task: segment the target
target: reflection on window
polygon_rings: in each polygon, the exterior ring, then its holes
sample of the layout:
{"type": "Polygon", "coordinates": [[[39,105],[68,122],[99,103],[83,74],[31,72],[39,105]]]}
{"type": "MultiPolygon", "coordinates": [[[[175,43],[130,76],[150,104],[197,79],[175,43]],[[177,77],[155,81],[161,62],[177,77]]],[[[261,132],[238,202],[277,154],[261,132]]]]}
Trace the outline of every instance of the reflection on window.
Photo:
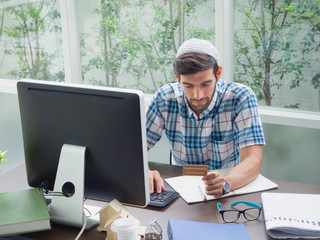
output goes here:
{"type": "Polygon", "coordinates": [[[31,1],[24,0],[20,1],[14,0],[9,1],[0,1],[0,78],[13,78],[17,79],[24,78],[38,79],[60,81],[64,81],[64,75],[61,40],[60,15],[56,1],[49,0],[31,1]]]}
{"type": "Polygon", "coordinates": [[[280,107],[297,108],[308,110],[320,111],[320,51],[320,0],[302,1],[282,1],[248,0],[243,1],[235,0],[235,21],[234,25],[235,63],[234,80],[250,86],[255,92],[261,103],[270,106],[280,107]]]}
{"type": "Polygon", "coordinates": [[[162,0],[158,1],[142,0],[123,1],[115,0],[100,0],[98,1],[79,1],[79,17],[80,21],[82,66],[84,82],[92,84],[141,89],[145,92],[154,92],[163,84],[173,81],[172,62],[181,43],[186,39],[193,37],[205,38],[214,41],[214,0],[162,0]]]}

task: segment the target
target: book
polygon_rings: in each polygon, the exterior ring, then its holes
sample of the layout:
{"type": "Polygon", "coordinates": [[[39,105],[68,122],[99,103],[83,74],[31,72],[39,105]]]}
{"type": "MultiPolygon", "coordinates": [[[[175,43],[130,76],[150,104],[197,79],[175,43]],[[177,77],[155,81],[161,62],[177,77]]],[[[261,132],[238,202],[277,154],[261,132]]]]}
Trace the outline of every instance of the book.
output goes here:
{"type": "Polygon", "coordinates": [[[261,196],[267,234],[274,238],[320,238],[320,194],[304,194],[282,193],[262,193],[261,196]]]}
{"type": "MultiPolygon", "coordinates": [[[[202,202],[204,201],[218,199],[212,196],[205,194],[205,186],[202,180],[202,176],[194,176],[185,175],[181,176],[164,179],[175,191],[179,192],[180,195],[188,204],[193,203],[202,202]]],[[[278,185],[270,180],[259,174],[257,178],[248,184],[242,187],[232,191],[220,197],[221,198],[229,197],[230,196],[246,194],[256,192],[277,188],[278,188],[278,185]]],[[[222,169],[224,170],[219,170],[224,176],[231,169],[222,169]]]]}
{"type": "Polygon", "coordinates": [[[50,218],[44,195],[35,188],[30,189],[10,192],[6,192],[0,193],[0,236],[12,235],[25,233],[30,232],[38,231],[47,230],[51,229],[50,222],[50,218]]]}
{"type": "Polygon", "coordinates": [[[167,227],[168,236],[169,240],[206,240],[211,239],[220,240],[230,239],[245,240],[249,240],[250,238],[244,224],[225,224],[217,223],[201,222],[185,220],[173,219],[169,219],[167,227]]]}

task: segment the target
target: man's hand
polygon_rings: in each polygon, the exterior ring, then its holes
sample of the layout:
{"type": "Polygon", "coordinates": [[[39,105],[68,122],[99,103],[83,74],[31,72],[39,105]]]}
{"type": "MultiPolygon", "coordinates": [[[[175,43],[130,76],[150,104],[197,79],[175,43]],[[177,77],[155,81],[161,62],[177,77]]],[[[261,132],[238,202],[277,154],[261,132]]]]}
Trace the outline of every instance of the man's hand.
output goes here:
{"type": "Polygon", "coordinates": [[[153,193],[156,188],[157,193],[162,193],[160,192],[164,190],[164,182],[162,178],[161,177],[159,172],[155,170],[149,170],[149,187],[150,193],[153,193]]]}
{"type": "Polygon", "coordinates": [[[207,195],[211,195],[217,198],[217,197],[221,197],[223,193],[223,186],[224,178],[219,171],[213,171],[211,172],[210,172],[202,178],[205,184],[206,193],[207,195]]]}

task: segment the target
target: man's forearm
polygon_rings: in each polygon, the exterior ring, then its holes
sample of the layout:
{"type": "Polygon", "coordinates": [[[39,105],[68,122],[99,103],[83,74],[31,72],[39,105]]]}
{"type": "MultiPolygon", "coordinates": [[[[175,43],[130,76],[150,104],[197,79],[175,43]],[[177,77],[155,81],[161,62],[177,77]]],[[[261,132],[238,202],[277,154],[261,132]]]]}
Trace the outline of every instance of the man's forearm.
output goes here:
{"type": "Polygon", "coordinates": [[[231,191],[232,190],[233,190],[241,187],[248,184],[249,183],[255,179],[259,174],[261,170],[262,165],[263,151],[263,146],[261,145],[256,145],[254,146],[250,146],[239,150],[240,155],[241,159],[241,162],[230,171],[225,177],[226,181],[229,183],[231,191]]]}

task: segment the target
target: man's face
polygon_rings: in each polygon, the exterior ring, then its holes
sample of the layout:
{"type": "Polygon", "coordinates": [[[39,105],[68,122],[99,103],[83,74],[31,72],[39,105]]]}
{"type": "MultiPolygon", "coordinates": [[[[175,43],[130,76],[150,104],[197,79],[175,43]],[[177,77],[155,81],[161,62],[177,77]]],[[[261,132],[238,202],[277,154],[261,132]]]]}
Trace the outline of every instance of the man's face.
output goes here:
{"type": "MultiPolygon", "coordinates": [[[[190,106],[195,113],[199,116],[209,106],[213,96],[215,88],[215,85],[217,80],[213,72],[213,68],[193,74],[189,75],[180,75],[180,83],[188,101],[190,106]]],[[[220,77],[220,70],[218,74],[218,80],[220,77]]]]}

